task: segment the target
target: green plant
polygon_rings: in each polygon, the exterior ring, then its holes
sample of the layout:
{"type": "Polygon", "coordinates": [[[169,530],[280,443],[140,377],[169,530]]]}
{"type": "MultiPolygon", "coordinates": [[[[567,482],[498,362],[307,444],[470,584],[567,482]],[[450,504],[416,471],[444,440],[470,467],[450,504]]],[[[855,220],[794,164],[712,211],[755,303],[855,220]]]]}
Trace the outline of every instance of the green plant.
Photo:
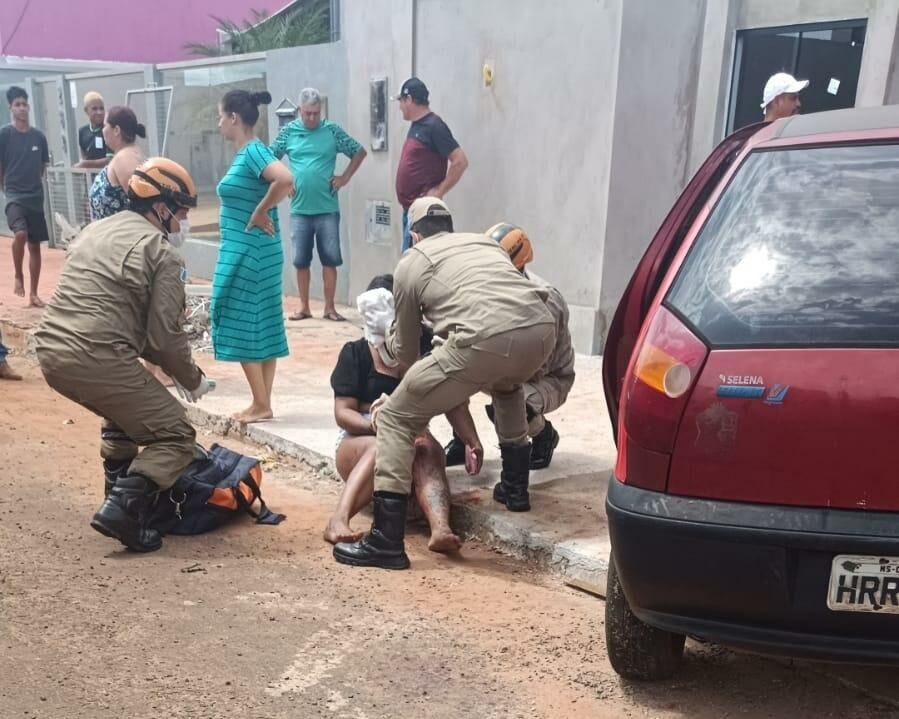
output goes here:
{"type": "Polygon", "coordinates": [[[251,9],[251,17],[239,23],[212,15],[225,37],[221,44],[188,43],[183,47],[196,56],[212,57],[260,52],[273,49],[323,43],[330,40],[330,0],[308,0],[299,2],[281,15],[271,18],[266,11],[251,9]]]}

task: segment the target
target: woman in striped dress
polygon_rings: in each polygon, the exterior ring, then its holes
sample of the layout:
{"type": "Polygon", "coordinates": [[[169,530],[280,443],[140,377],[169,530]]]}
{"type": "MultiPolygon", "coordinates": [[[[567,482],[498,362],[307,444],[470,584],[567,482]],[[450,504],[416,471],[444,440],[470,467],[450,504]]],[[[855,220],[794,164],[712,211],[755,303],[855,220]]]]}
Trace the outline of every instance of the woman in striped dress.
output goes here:
{"type": "Polygon", "coordinates": [[[232,90],[225,95],[220,105],[219,127],[225,139],[235,144],[237,153],[231,166],[217,187],[220,204],[220,249],[213,280],[211,312],[213,346],[216,360],[240,362],[252,392],[252,403],[248,408],[232,416],[236,420],[249,423],[272,418],[271,398],[277,359],[288,355],[282,304],[282,278],[283,254],[276,206],[293,188],[293,179],[290,172],[255,135],[254,127],[259,117],[259,105],[272,102],[269,92],[250,93],[244,90],[232,90]]]}

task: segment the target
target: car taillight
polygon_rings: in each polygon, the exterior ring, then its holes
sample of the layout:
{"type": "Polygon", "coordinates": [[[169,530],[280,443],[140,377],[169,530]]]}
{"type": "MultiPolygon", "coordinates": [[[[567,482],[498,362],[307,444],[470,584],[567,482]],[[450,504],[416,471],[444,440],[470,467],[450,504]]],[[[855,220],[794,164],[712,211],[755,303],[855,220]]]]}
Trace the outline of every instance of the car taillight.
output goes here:
{"type": "Polygon", "coordinates": [[[619,410],[618,456],[614,473],[620,481],[647,489],[662,491],[666,488],[669,463],[679,424],[696,379],[708,354],[708,348],[672,312],[659,306],[633,355],[623,387],[619,410]]]}

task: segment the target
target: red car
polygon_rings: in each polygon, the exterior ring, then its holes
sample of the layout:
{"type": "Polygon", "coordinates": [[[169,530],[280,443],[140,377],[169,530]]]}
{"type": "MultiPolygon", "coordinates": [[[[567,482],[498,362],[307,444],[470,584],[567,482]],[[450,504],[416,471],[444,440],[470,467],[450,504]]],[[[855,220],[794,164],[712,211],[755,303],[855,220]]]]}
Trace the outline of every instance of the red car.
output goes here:
{"type": "Polygon", "coordinates": [[[840,661],[899,662],[899,106],[814,114],[748,127],[727,138],[711,155],[676,202],[635,271],[610,326],[603,369],[605,391],[616,435],[618,456],[606,503],[612,545],[606,609],[607,646],[613,668],[624,677],[650,679],[671,676],[682,658],[685,636],[770,654],[840,661]]]}

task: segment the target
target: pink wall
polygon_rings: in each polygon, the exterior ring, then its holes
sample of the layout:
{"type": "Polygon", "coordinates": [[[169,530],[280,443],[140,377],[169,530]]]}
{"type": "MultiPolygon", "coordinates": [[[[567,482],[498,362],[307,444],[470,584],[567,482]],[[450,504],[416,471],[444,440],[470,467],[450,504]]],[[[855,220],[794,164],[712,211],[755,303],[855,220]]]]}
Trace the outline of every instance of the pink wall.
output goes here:
{"type": "Polygon", "coordinates": [[[287,0],[149,0],[145,2],[130,0],[103,1],[91,0],[0,0],[0,54],[33,57],[160,63],[193,58],[182,46],[189,42],[213,43],[216,39],[214,15],[236,22],[250,18],[252,8],[274,12],[288,4],[287,0]]]}

